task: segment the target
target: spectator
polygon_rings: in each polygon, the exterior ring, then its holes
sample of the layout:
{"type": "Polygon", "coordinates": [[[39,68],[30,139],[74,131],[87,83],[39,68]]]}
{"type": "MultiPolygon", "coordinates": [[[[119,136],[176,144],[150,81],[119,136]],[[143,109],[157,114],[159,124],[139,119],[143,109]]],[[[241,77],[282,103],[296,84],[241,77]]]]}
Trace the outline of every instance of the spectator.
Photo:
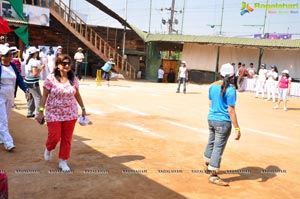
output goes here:
{"type": "Polygon", "coordinates": [[[158,81],[159,83],[163,82],[164,75],[164,71],[162,65],[161,65],[158,70],[158,81]]]}
{"type": "Polygon", "coordinates": [[[247,78],[252,79],[253,77],[256,73],[253,63],[250,63],[250,65],[247,69],[247,78]]]}
{"type": "Polygon", "coordinates": [[[62,46],[59,45],[57,48],[56,54],[56,58],[57,57],[62,54],[62,50],[63,50],[62,46]]]}
{"type": "Polygon", "coordinates": [[[14,102],[14,98],[15,84],[16,84],[25,92],[25,96],[28,101],[29,95],[26,85],[24,84],[22,76],[18,72],[16,65],[11,62],[12,58],[12,50],[8,47],[4,45],[0,45],[0,59],[1,57],[0,66],[0,142],[4,144],[4,148],[8,151],[12,151],[15,147],[13,139],[9,131],[8,122],[10,113],[14,102]]]}
{"type": "MultiPolygon", "coordinates": [[[[15,64],[18,71],[21,76],[21,74],[22,66],[20,58],[18,58],[18,54],[20,51],[21,50],[17,49],[17,47],[11,47],[12,58],[11,62],[15,64]]],[[[14,98],[16,98],[18,87],[17,83],[15,86],[14,98]]],[[[17,108],[16,104],[14,102],[13,107],[13,108],[17,108]]]]}
{"type": "Polygon", "coordinates": [[[239,70],[242,64],[240,63],[242,62],[239,62],[237,68],[235,68],[235,63],[232,63],[233,66],[235,70],[234,84],[236,89],[238,89],[238,82],[237,84],[239,75],[239,70]]]}
{"type": "Polygon", "coordinates": [[[281,101],[283,101],[284,105],[284,111],[287,111],[287,95],[291,94],[290,93],[291,83],[291,77],[289,75],[289,71],[287,70],[283,70],[282,73],[282,75],[279,80],[278,85],[279,90],[278,91],[278,101],[274,108],[274,109],[278,109],[281,101]]]}
{"type": "Polygon", "coordinates": [[[243,91],[242,85],[244,80],[245,75],[246,77],[247,71],[245,65],[246,64],[242,64],[239,68],[238,73],[238,79],[237,81],[238,91],[241,92],[243,91]]]}
{"type": "Polygon", "coordinates": [[[266,76],[267,72],[268,72],[266,68],[267,65],[265,64],[261,64],[261,67],[258,73],[258,79],[256,85],[256,93],[255,97],[257,98],[260,92],[261,92],[262,99],[264,99],[265,91],[266,76]]]}
{"type": "Polygon", "coordinates": [[[183,82],[183,92],[185,95],[186,91],[186,83],[188,80],[188,70],[186,66],[186,62],[184,60],[183,62],[182,60],[181,65],[178,72],[178,85],[177,92],[175,93],[179,93],[180,91],[180,87],[183,82]]]}
{"type": "Polygon", "coordinates": [[[167,79],[168,83],[174,83],[175,79],[175,74],[172,67],[171,69],[170,67],[170,70],[167,76],[167,79]]]}
{"type": "Polygon", "coordinates": [[[273,102],[276,102],[275,96],[277,84],[276,82],[278,79],[278,71],[276,66],[274,65],[271,66],[271,72],[270,70],[267,74],[266,86],[267,90],[267,99],[268,101],[271,100],[271,96],[272,94],[272,98],[273,102]]]}
{"type": "Polygon", "coordinates": [[[27,103],[28,106],[27,115],[28,118],[37,116],[38,114],[38,108],[40,103],[41,97],[41,92],[39,84],[39,77],[41,72],[44,68],[46,66],[42,65],[41,67],[40,61],[37,59],[39,51],[40,50],[33,46],[28,49],[29,56],[27,60],[26,59],[25,72],[25,82],[29,90],[30,96],[30,98],[27,103]]]}
{"type": "Polygon", "coordinates": [[[42,70],[40,74],[40,78],[41,80],[45,80],[48,74],[48,70],[45,69],[48,68],[47,65],[47,59],[46,48],[44,47],[43,46],[40,50],[39,55],[41,67],[42,66],[44,65],[45,70],[42,70]]]}
{"type": "Polygon", "coordinates": [[[74,56],[75,62],[75,76],[80,80],[82,79],[83,63],[85,56],[84,58],[83,50],[80,46],[77,50],[77,51],[74,56]]]}

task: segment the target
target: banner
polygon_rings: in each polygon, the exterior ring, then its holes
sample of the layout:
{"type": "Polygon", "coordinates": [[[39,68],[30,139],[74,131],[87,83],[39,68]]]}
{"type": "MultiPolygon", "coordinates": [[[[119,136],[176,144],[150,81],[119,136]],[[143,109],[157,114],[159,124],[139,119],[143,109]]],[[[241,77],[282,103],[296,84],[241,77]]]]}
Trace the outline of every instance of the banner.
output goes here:
{"type": "Polygon", "coordinates": [[[284,39],[284,40],[288,39],[292,39],[292,34],[278,34],[274,33],[270,34],[271,33],[266,33],[264,34],[254,34],[254,38],[263,39],[284,39]]]}
{"type": "Polygon", "coordinates": [[[28,24],[40,25],[45,26],[50,26],[49,22],[50,16],[50,11],[48,8],[44,8],[36,6],[28,5],[23,5],[22,0],[10,0],[10,2],[6,1],[2,1],[0,0],[1,6],[0,6],[2,14],[3,14],[3,18],[13,19],[20,20],[28,22],[28,24]]]}

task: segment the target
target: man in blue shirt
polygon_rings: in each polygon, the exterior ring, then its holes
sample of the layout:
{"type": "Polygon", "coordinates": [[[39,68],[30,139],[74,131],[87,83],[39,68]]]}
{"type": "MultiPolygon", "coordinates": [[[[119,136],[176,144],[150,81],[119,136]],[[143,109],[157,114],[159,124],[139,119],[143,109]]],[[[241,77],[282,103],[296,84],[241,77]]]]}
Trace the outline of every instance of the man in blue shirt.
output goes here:
{"type": "Polygon", "coordinates": [[[110,75],[110,71],[113,66],[115,63],[113,62],[113,58],[110,58],[109,61],[106,62],[102,68],[101,68],[104,73],[104,78],[108,81],[108,85],[109,85],[110,75]]]}

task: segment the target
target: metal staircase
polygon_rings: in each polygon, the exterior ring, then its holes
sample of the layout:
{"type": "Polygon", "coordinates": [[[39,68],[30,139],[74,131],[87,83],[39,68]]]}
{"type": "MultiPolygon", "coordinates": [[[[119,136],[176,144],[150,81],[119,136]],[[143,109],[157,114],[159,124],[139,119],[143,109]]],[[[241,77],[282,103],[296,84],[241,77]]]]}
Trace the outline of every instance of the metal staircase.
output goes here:
{"type": "MultiPolygon", "coordinates": [[[[45,7],[49,8],[51,15],[57,19],[63,25],[73,34],[79,39],[91,50],[102,59],[105,61],[109,61],[109,58],[113,58],[115,62],[114,69],[118,72],[122,74],[126,79],[130,79],[132,80],[136,79],[136,69],[125,59],[118,53],[116,49],[113,48],[103,39],[87,24],[74,12],[61,0],[39,0],[37,1],[31,1],[30,5],[45,7]]],[[[26,0],[24,0],[24,4],[28,4],[26,0]]]]}

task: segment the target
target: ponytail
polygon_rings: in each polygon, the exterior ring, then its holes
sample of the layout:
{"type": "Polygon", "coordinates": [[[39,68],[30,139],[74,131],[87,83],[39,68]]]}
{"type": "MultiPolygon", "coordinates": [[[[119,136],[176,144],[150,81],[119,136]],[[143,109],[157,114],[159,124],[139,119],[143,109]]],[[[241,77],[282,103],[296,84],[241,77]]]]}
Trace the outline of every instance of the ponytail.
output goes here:
{"type": "Polygon", "coordinates": [[[232,76],[227,75],[223,78],[223,82],[221,86],[221,96],[223,97],[225,95],[226,91],[229,86],[231,82],[230,79],[231,81],[232,76]]]}

